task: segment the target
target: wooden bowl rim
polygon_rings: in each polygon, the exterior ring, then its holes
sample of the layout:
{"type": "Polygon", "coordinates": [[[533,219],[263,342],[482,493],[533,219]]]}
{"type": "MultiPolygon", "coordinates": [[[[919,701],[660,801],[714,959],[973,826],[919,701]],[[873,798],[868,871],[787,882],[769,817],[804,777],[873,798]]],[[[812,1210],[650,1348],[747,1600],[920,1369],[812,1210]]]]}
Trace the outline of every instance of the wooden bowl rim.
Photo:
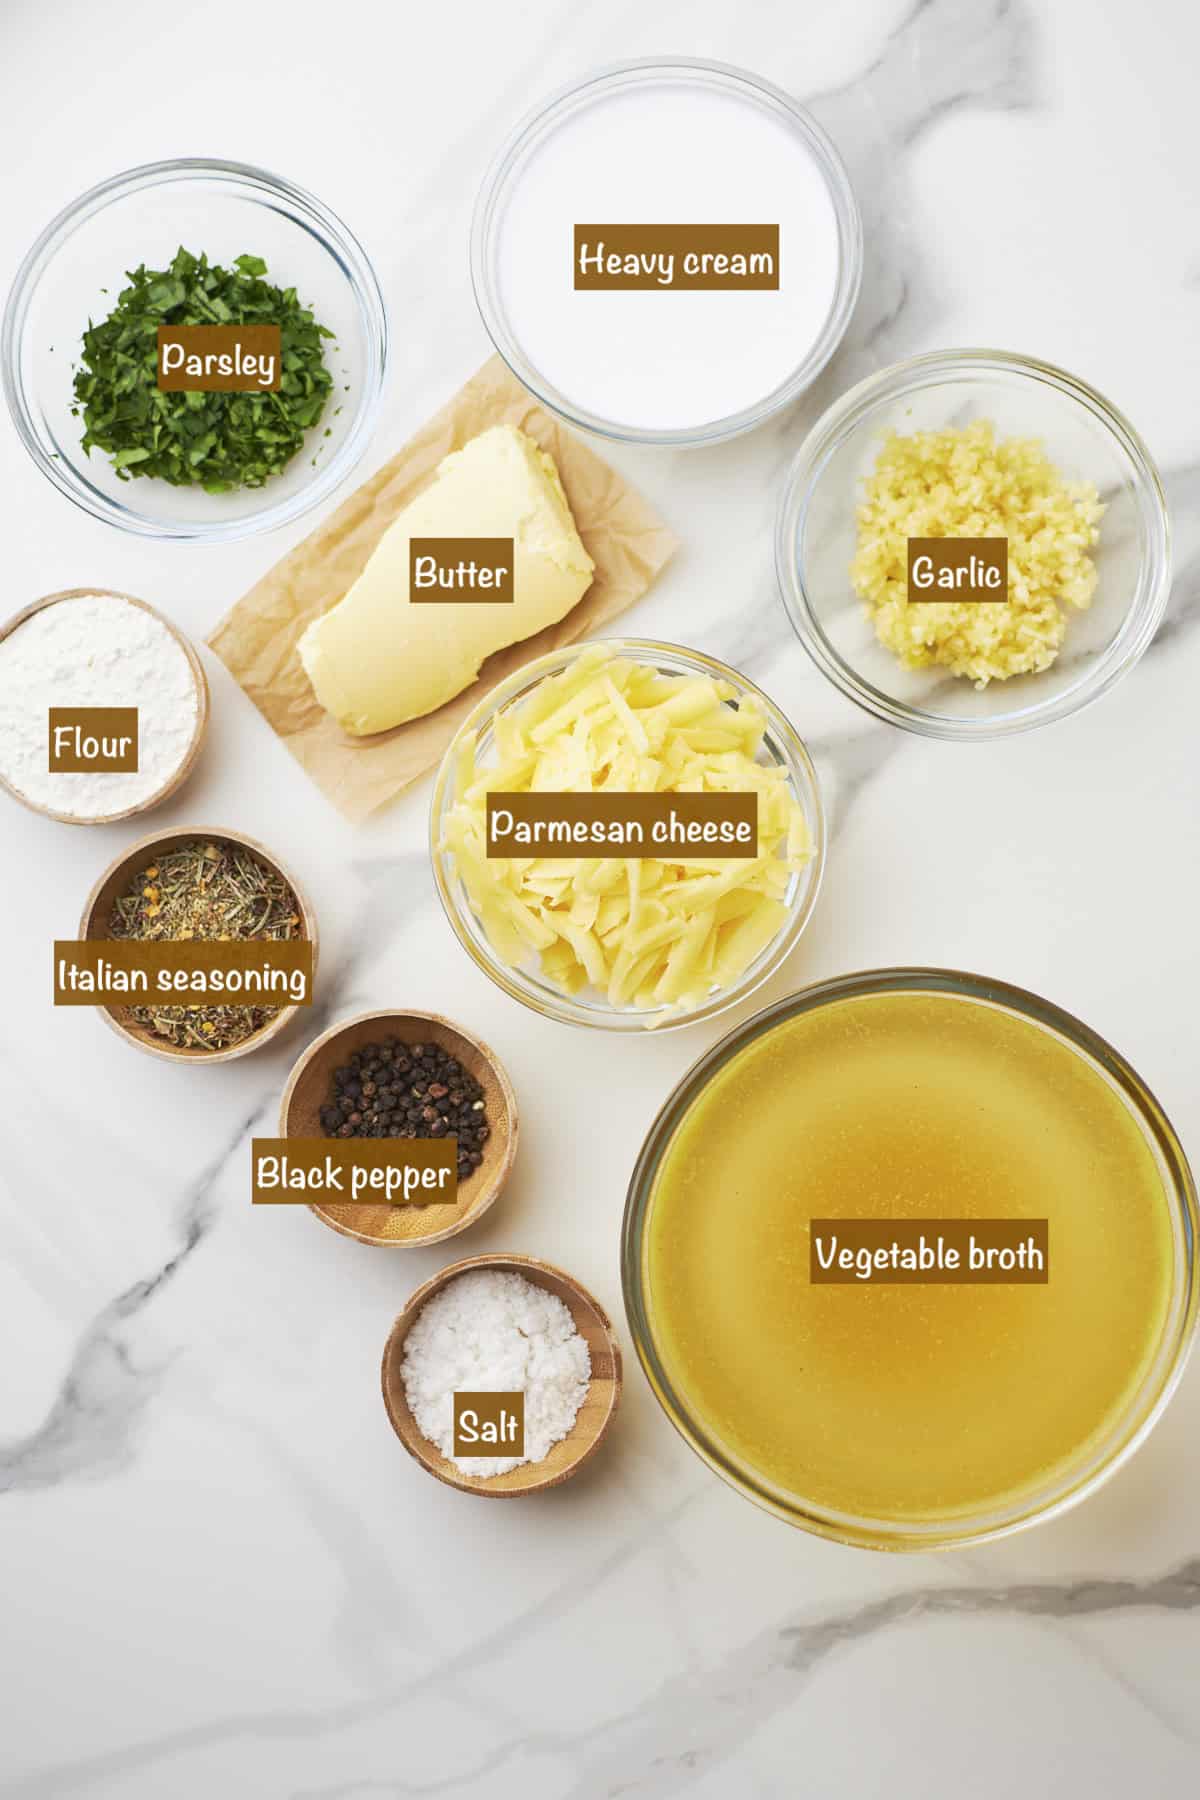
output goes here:
{"type": "Polygon", "coordinates": [[[59,822],[79,826],[111,824],[149,812],[174,794],[191,773],[198,759],[207,731],[211,710],[211,693],[204,666],[193,643],[168,617],[148,602],[122,591],[98,587],[80,587],[60,591],[33,601],[0,624],[0,643],[41,610],[64,601],[95,596],[121,599],[150,614],[171,634],[186,655],[196,685],[197,712],[191,740],[180,765],[154,793],[135,805],[113,813],[88,817],[58,811],[42,805],[19,791],[0,773],[0,787],[29,810],[59,822]]]}
{"type": "MultiPolygon", "coordinates": [[[[315,985],[319,941],[316,915],[305,891],[285,863],[258,840],[233,829],[200,825],[150,833],[124,849],[108,864],[90,890],[81,918],[79,938],[88,939],[99,895],[110,880],[127,866],[139,860],[153,847],[178,839],[204,838],[235,843],[259,856],[287,881],[299,905],[304,936],[313,946],[313,977],[315,985]]],[[[301,1008],[294,1004],[281,1008],[274,1019],[240,1043],[221,1050],[200,1052],[182,1050],[164,1041],[159,1044],[139,1035],[114,1016],[106,1004],[96,1008],[104,1022],[126,1042],[146,1053],[167,1060],[199,1067],[229,1061],[255,1051],[286,1029],[301,1008]]]]}
{"type": "Polygon", "coordinates": [[[315,1203],[308,1208],[324,1225],[346,1237],[369,1246],[388,1249],[424,1248],[441,1243],[474,1225],[494,1205],[508,1181],[515,1159],[519,1130],[519,1122],[516,1095],[506,1069],[489,1044],[447,1016],[419,1010],[402,1011],[396,1008],[364,1011],[329,1026],[305,1048],[292,1067],[280,1099],[279,1134],[287,1138],[287,1115],[298,1082],[317,1052],[338,1035],[354,1026],[388,1020],[416,1021],[446,1028],[471,1043],[490,1067],[503,1097],[509,1126],[506,1152],[495,1172],[489,1194],[457,1222],[438,1231],[421,1236],[401,1239],[386,1238],[360,1231],[330,1216],[326,1209],[315,1203]]]}
{"type": "MultiPolygon", "coordinates": [[[[623,1391],[623,1361],[621,1348],[607,1311],[586,1287],[567,1271],[543,1259],[519,1253],[485,1253],[451,1263],[416,1288],[395,1320],[386,1341],[381,1364],[381,1388],[387,1417],[404,1449],[429,1474],[454,1490],[486,1498],[506,1500],[549,1491],[564,1484],[593,1458],[610,1431],[623,1391]],[[484,1267],[520,1273],[538,1285],[537,1276],[547,1273],[560,1281],[574,1298],[592,1311],[602,1329],[612,1361],[608,1408],[592,1440],[568,1466],[521,1486],[504,1489],[493,1486],[486,1478],[465,1476],[426,1439],[411,1420],[420,1444],[410,1443],[397,1424],[388,1387],[389,1365],[402,1346],[420,1310],[438,1292],[463,1273],[484,1267]]],[[[539,1464],[527,1464],[522,1467],[536,1472],[539,1464]]],[[[579,1329],[573,1308],[572,1318],[579,1329]]]]}

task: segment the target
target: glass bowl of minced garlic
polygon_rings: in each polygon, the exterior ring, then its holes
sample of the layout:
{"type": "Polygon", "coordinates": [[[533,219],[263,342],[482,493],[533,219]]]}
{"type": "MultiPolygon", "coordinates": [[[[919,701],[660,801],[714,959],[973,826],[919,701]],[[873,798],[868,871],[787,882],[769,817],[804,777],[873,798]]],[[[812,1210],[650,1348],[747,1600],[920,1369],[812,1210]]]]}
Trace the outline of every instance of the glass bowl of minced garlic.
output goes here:
{"type": "Polygon", "coordinates": [[[1161,480],[1146,446],[1124,417],[1104,398],[1070,373],[1026,357],[991,350],[954,350],[919,356],[878,373],[846,394],[818,421],[796,457],[780,506],[776,544],[777,572],[784,601],[797,634],[815,662],[843,693],[877,717],[924,735],[950,739],[998,737],[1067,717],[1104,693],[1141,658],[1162,620],[1170,587],[1169,521],[1161,480]]]}

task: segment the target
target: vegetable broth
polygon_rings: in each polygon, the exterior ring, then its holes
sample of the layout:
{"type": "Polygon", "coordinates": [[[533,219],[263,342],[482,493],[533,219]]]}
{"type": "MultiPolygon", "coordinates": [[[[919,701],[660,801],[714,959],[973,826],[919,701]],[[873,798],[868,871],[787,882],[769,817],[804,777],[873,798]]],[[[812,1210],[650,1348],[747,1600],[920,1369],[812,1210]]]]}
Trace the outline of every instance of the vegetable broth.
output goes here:
{"type": "Polygon", "coordinates": [[[1143,1380],[1161,1339],[1171,1291],[1173,1243],[1168,1193],[1142,1128],[1114,1086],[1080,1054],[1036,1024],[982,1003],[927,992],[848,997],[783,1021],[738,1051],[695,1097],[666,1147],[653,1183],[643,1250],[651,1331],[668,1380],[703,1432],[763,1481],[822,1509],[898,1523],[959,1517],[1015,1501],[1062,1473],[1103,1440],[1143,1380]],[[812,1218],[947,1219],[1049,1219],[1049,1281],[1043,1285],[812,1285],[809,1275],[812,1218]]]}

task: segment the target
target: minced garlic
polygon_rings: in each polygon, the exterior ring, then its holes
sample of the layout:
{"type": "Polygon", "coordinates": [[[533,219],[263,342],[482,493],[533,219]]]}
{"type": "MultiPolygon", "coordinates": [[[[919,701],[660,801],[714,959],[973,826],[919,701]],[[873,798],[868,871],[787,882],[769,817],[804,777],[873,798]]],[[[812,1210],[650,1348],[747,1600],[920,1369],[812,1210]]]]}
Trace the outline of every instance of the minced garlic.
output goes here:
{"type": "Polygon", "coordinates": [[[856,591],[868,606],[877,637],[910,670],[939,664],[985,688],[989,681],[1049,669],[1062,645],[1071,609],[1086,610],[1097,586],[1097,571],[1091,555],[1104,507],[1092,483],[1066,481],[1036,439],[998,438],[991,422],[979,419],[966,427],[886,437],[858,510],[858,546],[849,571],[856,591]],[[1008,598],[1003,601],[908,601],[907,540],[911,537],[1001,537],[1008,539],[1008,598]]]}

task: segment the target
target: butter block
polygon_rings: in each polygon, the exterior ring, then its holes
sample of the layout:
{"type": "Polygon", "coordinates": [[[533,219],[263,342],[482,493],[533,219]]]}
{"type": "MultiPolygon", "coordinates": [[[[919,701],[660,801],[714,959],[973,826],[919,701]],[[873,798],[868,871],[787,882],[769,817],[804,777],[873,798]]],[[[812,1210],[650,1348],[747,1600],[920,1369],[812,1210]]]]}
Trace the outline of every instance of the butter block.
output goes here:
{"type": "Polygon", "coordinates": [[[391,523],[358,579],[338,604],[308,627],[299,643],[300,656],[319,703],[353,736],[382,731],[435,710],[470,685],[488,656],[559,621],[591,585],[594,566],[578,535],[553,459],[515,426],[492,427],[441,461],[432,484],[391,523]],[[514,598],[511,603],[409,601],[409,547],[411,538],[513,538],[514,598]]]}

